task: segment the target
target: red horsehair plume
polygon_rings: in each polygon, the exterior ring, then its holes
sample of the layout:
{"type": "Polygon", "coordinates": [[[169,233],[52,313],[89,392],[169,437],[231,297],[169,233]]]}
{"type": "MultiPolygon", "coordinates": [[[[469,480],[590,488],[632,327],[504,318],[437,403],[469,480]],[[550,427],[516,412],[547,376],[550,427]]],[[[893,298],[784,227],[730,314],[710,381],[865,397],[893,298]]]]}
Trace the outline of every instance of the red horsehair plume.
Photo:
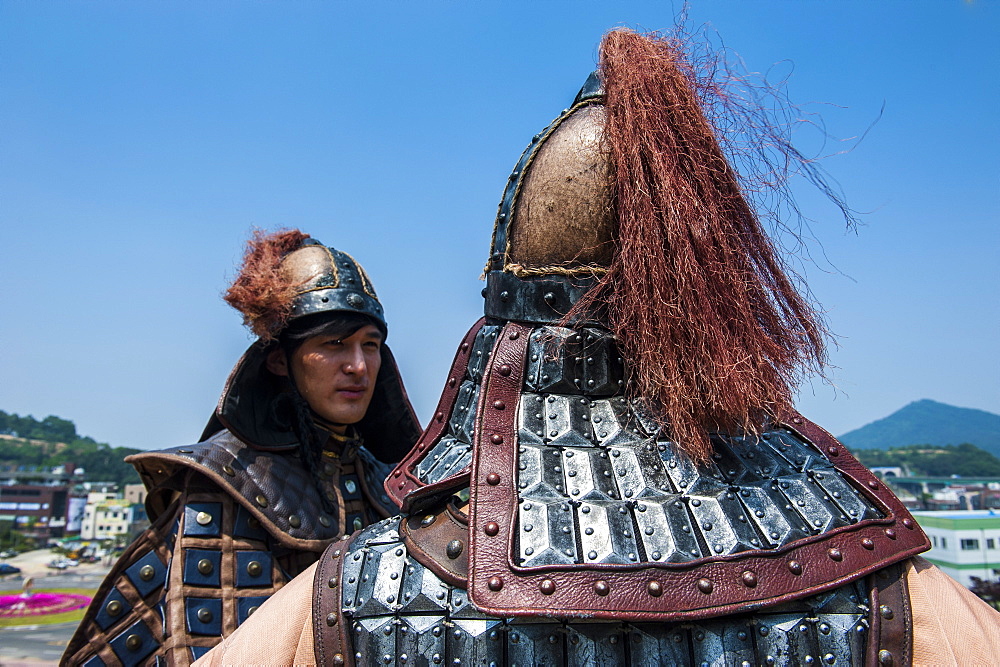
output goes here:
{"type": "Polygon", "coordinates": [[[600,66],[606,93],[607,120],[604,134],[611,160],[619,230],[619,249],[607,274],[586,300],[607,303],[613,330],[633,368],[634,394],[645,398],[680,449],[697,462],[706,462],[712,453],[709,431],[760,433],[764,412],[781,412],[791,407],[792,391],[804,366],[824,367],[826,328],[807,300],[796,291],[758,217],[743,194],[737,174],[732,169],[700,104],[694,69],[684,58],[677,42],[618,29],[604,36],[600,66]]]}
{"type": "Polygon", "coordinates": [[[224,295],[224,300],[243,314],[244,322],[252,332],[266,342],[271,340],[283,327],[291,311],[297,285],[289,283],[280,270],[281,260],[290,252],[300,247],[309,236],[297,230],[285,230],[269,233],[254,229],[252,237],[248,242],[239,274],[224,295]]]}

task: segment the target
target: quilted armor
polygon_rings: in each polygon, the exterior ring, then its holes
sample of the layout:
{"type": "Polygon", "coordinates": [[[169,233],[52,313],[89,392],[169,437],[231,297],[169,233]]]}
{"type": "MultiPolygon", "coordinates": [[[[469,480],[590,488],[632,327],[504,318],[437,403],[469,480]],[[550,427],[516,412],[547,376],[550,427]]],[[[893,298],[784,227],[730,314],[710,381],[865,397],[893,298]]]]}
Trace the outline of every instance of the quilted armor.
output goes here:
{"type": "Polygon", "coordinates": [[[95,666],[104,665],[190,664],[229,634],[285,583],[312,564],[330,541],[388,515],[397,510],[380,486],[390,468],[373,457],[356,439],[337,443],[336,458],[324,452],[322,478],[336,514],[324,511],[314,479],[293,453],[264,452],[247,446],[226,430],[195,446],[138,454],[129,458],[148,487],[152,524],[122,555],[101,586],[64,655],[63,664],[95,666]]]}

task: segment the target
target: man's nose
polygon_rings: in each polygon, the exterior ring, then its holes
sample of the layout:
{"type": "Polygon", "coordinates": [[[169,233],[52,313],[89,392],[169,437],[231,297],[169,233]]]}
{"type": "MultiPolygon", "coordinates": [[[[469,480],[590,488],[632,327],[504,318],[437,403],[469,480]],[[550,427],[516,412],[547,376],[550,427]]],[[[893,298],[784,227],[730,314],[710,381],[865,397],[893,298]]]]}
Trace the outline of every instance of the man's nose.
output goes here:
{"type": "Polygon", "coordinates": [[[344,372],[352,374],[364,374],[366,370],[366,363],[363,349],[359,346],[355,346],[350,349],[348,358],[345,363],[344,368],[344,372]]]}

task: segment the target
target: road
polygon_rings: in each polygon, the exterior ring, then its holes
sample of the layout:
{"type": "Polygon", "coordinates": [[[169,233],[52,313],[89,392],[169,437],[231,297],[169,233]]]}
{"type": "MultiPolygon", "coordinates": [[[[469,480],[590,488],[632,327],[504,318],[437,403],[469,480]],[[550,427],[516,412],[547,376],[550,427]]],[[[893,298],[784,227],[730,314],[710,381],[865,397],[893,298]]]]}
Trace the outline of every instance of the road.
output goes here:
{"type": "MultiPolygon", "coordinates": [[[[29,625],[16,627],[0,628],[0,667],[44,667],[57,665],[64,648],[75,630],[76,622],[48,625],[29,625]]],[[[96,589],[110,568],[107,563],[84,564],[61,571],[47,568],[46,564],[57,556],[50,551],[45,549],[25,553],[3,561],[22,569],[22,574],[5,576],[0,581],[0,593],[7,594],[20,590],[25,576],[31,576],[34,580],[34,591],[59,588],[73,588],[96,589]]]]}

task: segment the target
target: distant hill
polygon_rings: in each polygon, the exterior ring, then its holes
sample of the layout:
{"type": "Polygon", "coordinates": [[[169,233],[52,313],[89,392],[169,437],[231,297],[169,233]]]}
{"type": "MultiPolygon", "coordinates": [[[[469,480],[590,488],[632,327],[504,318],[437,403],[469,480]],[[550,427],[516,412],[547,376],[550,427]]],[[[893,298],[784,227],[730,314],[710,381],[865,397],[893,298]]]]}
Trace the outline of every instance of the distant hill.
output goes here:
{"type": "Polygon", "coordinates": [[[917,444],[946,445],[973,444],[996,456],[1000,456],[1000,415],[977,409],[962,408],[924,399],[910,403],[893,414],[838,437],[844,444],[853,450],[862,449],[885,449],[917,444]]]}

